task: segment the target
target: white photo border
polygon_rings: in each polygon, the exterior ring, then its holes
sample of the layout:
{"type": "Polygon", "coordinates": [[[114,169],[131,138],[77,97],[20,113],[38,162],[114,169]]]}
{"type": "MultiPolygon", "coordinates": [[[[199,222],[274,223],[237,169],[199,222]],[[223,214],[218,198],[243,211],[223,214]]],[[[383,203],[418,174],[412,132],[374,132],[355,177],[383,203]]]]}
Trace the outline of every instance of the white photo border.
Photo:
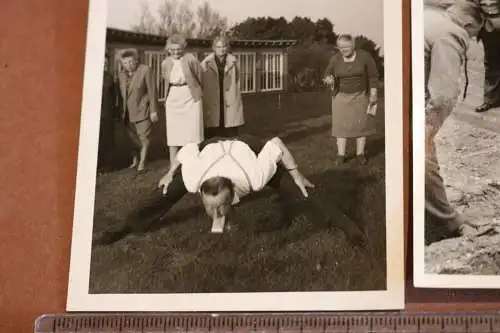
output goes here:
{"type": "Polygon", "coordinates": [[[473,275],[431,274],[425,273],[425,167],[425,96],[424,47],[424,7],[423,0],[413,0],[411,5],[412,65],[412,119],[413,181],[413,264],[414,270],[413,274],[414,286],[422,288],[475,289],[495,289],[500,287],[500,276],[473,275]]]}
{"type": "Polygon", "coordinates": [[[202,311],[208,312],[237,311],[339,311],[404,309],[404,201],[403,197],[402,66],[402,2],[398,0],[384,0],[384,53],[385,71],[386,159],[386,221],[387,291],[337,292],[215,293],[191,294],[88,294],[93,222],[99,124],[99,115],[102,87],[107,19],[107,1],[99,0],[89,0],[89,5],[82,107],[74,213],[67,301],[66,311],[109,311],[130,312],[167,311],[171,312],[202,311]]]}

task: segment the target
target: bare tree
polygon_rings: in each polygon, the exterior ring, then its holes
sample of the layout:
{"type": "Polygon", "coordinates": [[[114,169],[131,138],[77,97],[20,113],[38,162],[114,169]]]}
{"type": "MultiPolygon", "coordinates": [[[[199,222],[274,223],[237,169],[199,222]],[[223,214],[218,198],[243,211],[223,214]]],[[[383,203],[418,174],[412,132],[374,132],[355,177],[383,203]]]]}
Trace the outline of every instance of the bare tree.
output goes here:
{"type": "Polygon", "coordinates": [[[194,37],[195,33],[196,25],[194,12],[191,8],[191,0],[185,0],[178,8],[175,21],[177,26],[177,31],[181,33],[185,36],[190,38],[194,37]]]}
{"type": "Polygon", "coordinates": [[[199,6],[196,12],[197,16],[198,29],[197,33],[199,37],[212,37],[219,34],[226,32],[228,28],[228,20],[213,9],[207,1],[203,1],[205,2],[199,6]]]}
{"type": "Polygon", "coordinates": [[[228,27],[228,20],[210,6],[207,0],[193,11],[191,0],[183,0],[180,4],[178,0],[163,0],[159,6],[156,15],[152,14],[147,2],[143,2],[141,8],[141,15],[138,23],[132,27],[134,31],[167,36],[176,33],[181,33],[189,38],[210,38],[227,31],[228,27]]]}
{"type": "Polygon", "coordinates": [[[133,31],[141,32],[150,34],[154,34],[158,33],[157,28],[157,26],[155,18],[152,14],[151,12],[147,1],[145,1],[141,3],[141,15],[138,24],[132,26],[133,31]]]}
{"type": "Polygon", "coordinates": [[[176,31],[175,20],[175,15],[178,5],[177,0],[166,0],[161,3],[158,9],[159,20],[156,23],[157,27],[157,34],[165,36],[171,34],[176,31]]]}

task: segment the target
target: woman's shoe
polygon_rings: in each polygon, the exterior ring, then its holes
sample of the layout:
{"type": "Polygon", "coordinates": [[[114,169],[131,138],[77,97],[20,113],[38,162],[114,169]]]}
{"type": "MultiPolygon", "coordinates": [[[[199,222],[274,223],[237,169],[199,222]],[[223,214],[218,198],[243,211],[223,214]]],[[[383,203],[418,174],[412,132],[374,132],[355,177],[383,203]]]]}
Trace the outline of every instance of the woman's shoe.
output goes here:
{"type": "Polygon", "coordinates": [[[476,106],[475,112],[480,113],[485,112],[491,109],[496,107],[496,105],[491,103],[484,103],[477,107],[476,106]]]}
{"type": "Polygon", "coordinates": [[[340,165],[344,164],[346,159],[345,156],[341,155],[337,155],[336,159],[335,160],[335,164],[336,166],[340,166],[340,165]]]}
{"type": "Polygon", "coordinates": [[[138,164],[138,159],[135,155],[132,160],[132,162],[129,166],[129,168],[136,168],[138,164]]]}
{"type": "Polygon", "coordinates": [[[357,164],[361,165],[365,165],[367,162],[367,160],[364,154],[358,154],[356,157],[357,164]]]}

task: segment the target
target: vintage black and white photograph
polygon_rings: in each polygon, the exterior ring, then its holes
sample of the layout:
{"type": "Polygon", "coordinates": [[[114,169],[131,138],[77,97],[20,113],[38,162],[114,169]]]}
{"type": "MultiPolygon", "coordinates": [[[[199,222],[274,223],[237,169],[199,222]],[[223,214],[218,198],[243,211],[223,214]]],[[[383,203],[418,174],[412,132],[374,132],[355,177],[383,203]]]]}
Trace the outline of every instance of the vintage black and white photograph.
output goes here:
{"type": "Polygon", "coordinates": [[[414,72],[413,103],[415,170],[414,179],[415,217],[414,221],[415,285],[419,287],[470,288],[500,288],[500,57],[500,0],[424,0],[414,5],[413,47],[414,72]]]}
{"type": "Polygon", "coordinates": [[[393,0],[286,0],[225,1],[221,0],[90,0],[70,277],[67,309],[71,311],[171,311],[346,310],[401,309],[404,305],[402,74],[401,2],[393,0]]]}

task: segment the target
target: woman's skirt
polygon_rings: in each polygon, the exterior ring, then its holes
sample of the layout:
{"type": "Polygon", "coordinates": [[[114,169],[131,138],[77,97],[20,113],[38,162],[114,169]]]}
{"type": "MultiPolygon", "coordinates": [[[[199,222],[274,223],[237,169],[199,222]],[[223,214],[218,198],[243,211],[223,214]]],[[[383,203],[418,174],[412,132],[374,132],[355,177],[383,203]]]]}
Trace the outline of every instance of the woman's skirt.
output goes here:
{"type": "Polygon", "coordinates": [[[202,103],[201,99],[196,102],[193,98],[187,85],[182,86],[170,86],[169,93],[165,103],[166,127],[167,146],[183,146],[189,143],[200,143],[203,139],[203,122],[202,103]]]}
{"type": "Polygon", "coordinates": [[[331,132],[333,137],[348,138],[354,138],[367,136],[375,134],[376,130],[376,126],[375,117],[367,114],[367,109],[369,104],[368,97],[365,92],[353,93],[346,93],[338,92],[332,99],[332,128],[331,132]]]}

